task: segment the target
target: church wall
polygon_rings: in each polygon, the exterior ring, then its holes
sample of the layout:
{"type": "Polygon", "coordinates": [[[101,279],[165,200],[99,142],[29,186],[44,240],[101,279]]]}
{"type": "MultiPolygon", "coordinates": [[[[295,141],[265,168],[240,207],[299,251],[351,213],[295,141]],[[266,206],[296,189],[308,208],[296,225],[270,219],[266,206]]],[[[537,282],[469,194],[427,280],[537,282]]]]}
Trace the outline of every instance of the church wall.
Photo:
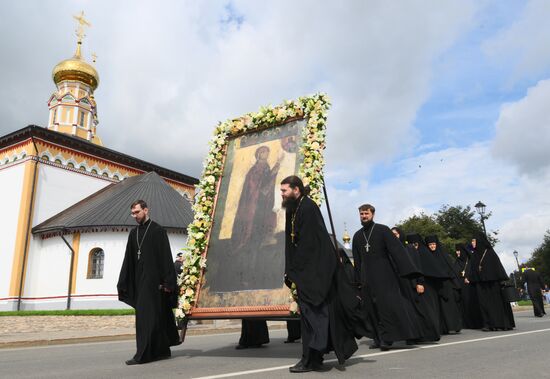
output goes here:
{"type": "Polygon", "coordinates": [[[13,299],[10,300],[9,292],[10,288],[12,264],[16,240],[16,231],[18,223],[25,164],[17,164],[10,167],[0,169],[0,185],[2,197],[2,217],[0,217],[0,263],[0,302],[0,310],[13,310],[13,299]]]}
{"type": "Polygon", "coordinates": [[[40,164],[39,169],[38,182],[35,205],[35,211],[33,219],[33,227],[53,216],[88,196],[112,183],[102,179],[57,167],[44,164],[40,164]]]}
{"type": "MultiPolygon", "coordinates": [[[[125,304],[119,301],[116,286],[125,251],[129,231],[123,232],[109,232],[81,233],[73,285],[74,290],[71,295],[71,309],[111,309],[130,308],[125,304]],[[99,279],[88,279],[90,251],[95,248],[101,248],[104,252],[104,262],[103,277],[99,279]]],[[[34,254],[30,255],[22,307],[25,310],[38,310],[65,309],[67,302],[67,294],[71,257],[70,250],[59,236],[48,238],[43,240],[39,237],[33,236],[30,249],[34,254]]],[[[185,246],[187,236],[183,234],[168,233],[173,257],[185,246]]],[[[73,235],[65,235],[67,242],[73,246],[73,235]]]]}
{"type": "MultiPolygon", "coordinates": [[[[54,237],[42,240],[39,236],[32,236],[31,240],[26,273],[26,277],[21,308],[23,310],[39,310],[62,309],[66,308],[71,255],[70,250],[59,236],[54,237]]],[[[72,235],[64,236],[70,245],[72,241],[72,235]]]]}
{"type": "Polygon", "coordinates": [[[117,292],[116,286],[125,251],[128,236],[128,232],[102,232],[98,233],[82,233],[80,239],[79,254],[74,296],[72,301],[73,309],[108,309],[129,308],[126,304],[119,302],[117,292]],[[88,279],[89,260],[90,252],[95,248],[101,248],[104,252],[104,266],[103,277],[100,279],[88,279]]]}

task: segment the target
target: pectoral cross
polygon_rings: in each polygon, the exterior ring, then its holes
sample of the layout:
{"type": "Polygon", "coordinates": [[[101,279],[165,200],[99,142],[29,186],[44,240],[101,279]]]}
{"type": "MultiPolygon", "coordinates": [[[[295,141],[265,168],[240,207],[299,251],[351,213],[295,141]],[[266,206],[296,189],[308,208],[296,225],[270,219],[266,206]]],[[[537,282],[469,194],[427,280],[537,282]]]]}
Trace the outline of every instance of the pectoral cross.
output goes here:
{"type": "Polygon", "coordinates": [[[291,241],[294,245],[295,239],[295,234],[293,230],[291,233],[291,241]]]}
{"type": "Polygon", "coordinates": [[[140,249],[138,249],[137,253],[137,257],[139,261],[140,259],[141,253],[140,249]]]}
{"type": "Polygon", "coordinates": [[[367,242],[365,246],[366,252],[368,253],[370,248],[370,244],[367,242]]]}

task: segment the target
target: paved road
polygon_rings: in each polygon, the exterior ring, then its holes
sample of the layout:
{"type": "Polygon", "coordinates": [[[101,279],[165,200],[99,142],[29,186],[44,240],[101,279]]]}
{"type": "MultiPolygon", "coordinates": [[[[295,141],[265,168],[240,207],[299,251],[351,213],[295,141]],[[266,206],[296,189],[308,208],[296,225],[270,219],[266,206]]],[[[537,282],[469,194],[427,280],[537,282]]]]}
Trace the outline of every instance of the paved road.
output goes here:
{"type": "MultiPolygon", "coordinates": [[[[0,350],[0,378],[215,378],[236,377],[269,379],[296,378],[302,375],[288,373],[288,367],[297,361],[301,350],[300,344],[282,344],[287,331],[277,330],[271,332],[271,342],[266,348],[236,351],[234,347],[239,335],[235,333],[199,336],[189,336],[184,344],[173,349],[173,359],[137,366],[127,367],[123,362],[133,355],[135,345],[131,342],[123,341],[0,350]]],[[[466,330],[459,335],[445,336],[439,344],[425,345],[412,349],[405,346],[386,352],[368,350],[367,341],[360,341],[360,350],[342,367],[337,365],[332,354],[325,357],[329,372],[303,374],[310,378],[320,377],[329,378],[459,378],[510,378],[527,377],[550,378],[550,365],[547,360],[550,349],[550,317],[534,318],[531,312],[517,312],[516,317],[517,328],[513,332],[486,332],[466,330]]]]}

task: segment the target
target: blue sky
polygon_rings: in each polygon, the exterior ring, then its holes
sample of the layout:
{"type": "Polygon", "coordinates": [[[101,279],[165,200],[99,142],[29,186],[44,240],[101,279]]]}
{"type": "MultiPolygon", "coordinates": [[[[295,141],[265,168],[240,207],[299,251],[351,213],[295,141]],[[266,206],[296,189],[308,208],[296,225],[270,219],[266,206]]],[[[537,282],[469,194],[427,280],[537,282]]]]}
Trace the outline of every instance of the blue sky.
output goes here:
{"type": "Polygon", "coordinates": [[[550,28],[546,18],[550,11],[549,1],[447,0],[389,2],[377,0],[335,1],[152,1],[32,0],[3,4],[0,44],[4,58],[0,64],[0,131],[2,135],[31,124],[45,125],[48,116],[46,102],[54,89],[50,72],[56,63],[72,55],[75,44],[73,15],[83,10],[92,24],[82,47],[85,58],[97,52],[100,84],[95,94],[99,112],[99,134],[107,147],[198,177],[212,129],[217,122],[256,110],[261,106],[320,91],[328,92],[333,105],[329,115],[325,173],[338,234],[342,234],[344,222],[352,232],[358,226],[356,207],[365,201],[377,205],[377,220],[390,225],[415,213],[437,211],[443,204],[472,205],[481,199],[493,213],[488,228],[500,230],[499,255],[509,270],[513,267],[512,251],[517,249],[525,260],[550,226],[550,210],[545,189],[550,187],[550,107],[546,106],[550,92],[550,28]]]}

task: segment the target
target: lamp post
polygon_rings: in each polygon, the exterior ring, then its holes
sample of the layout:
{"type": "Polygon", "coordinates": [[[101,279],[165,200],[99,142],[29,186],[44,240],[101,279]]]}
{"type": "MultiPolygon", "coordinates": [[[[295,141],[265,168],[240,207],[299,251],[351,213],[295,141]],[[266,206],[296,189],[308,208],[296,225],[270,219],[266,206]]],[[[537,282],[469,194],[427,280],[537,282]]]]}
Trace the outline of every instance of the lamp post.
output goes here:
{"type": "MultiPolygon", "coordinates": [[[[515,258],[518,270],[518,274],[521,275],[520,265],[519,264],[518,257],[519,253],[515,250],[514,249],[513,254],[515,258]]],[[[514,283],[516,283],[515,276],[514,274],[514,283]]],[[[517,286],[516,287],[517,289],[517,286]]]]}
{"type": "Polygon", "coordinates": [[[479,203],[476,203],[474,207],[475,207],[477,211],[480,216],[481,221],[483,229],[485,236],[487,236],[486,228],[485,225],[484,221],[486,217],[485,218],[485,213],[486,205],[480,201],[477,202],[479,203]]]}
{"type": "Polygon", "coordinates": [[[518,271],[522,271],[520,269],[519,260],[518,262],[518,257],[519,253],[515,250],[514,250],[513,254],[515,258],[517,264],[518,270],[518,271]]]}

